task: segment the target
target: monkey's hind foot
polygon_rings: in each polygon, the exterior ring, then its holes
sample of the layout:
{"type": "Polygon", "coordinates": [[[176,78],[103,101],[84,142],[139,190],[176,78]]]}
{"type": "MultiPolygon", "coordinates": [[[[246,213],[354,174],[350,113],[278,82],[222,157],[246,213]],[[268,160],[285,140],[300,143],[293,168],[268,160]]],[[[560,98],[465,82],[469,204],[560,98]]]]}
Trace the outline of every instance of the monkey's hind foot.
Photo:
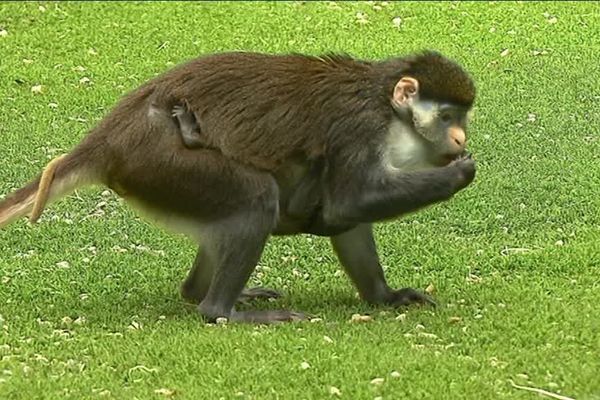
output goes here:
{"type": "Polygon", "coordinates": [[[231,316],[230,321],[237,322],[259,324],[270,324],[286,322],[304,321],[309,318],[303,313],[285,310],[254,310],[252,311],[234,311],[231,316]]]}
{"type": "MultiPolygon", "coordinates": [[[[273,289],[262,287],[245,288],[237,301],[242,304],[247,304],[256,299],[275,299],[283,297],[281,293],[273,289]]],[[[205,291],[199,290],[192,283],[186,282],[182,286],[180,292],[181,295],[184,300],[192,304],[199,304],[205,296],[205,291]]]]}
{"type": "Polygon", "coordinates": [[[413,305],[414,304],[420,304],[434,306],[435,308],[436,304],[435,301],[428,295],[411,288],[401,288],[403,289],[396,290],[390,293],[390,295],[386,302],[388,304],[396,307],[413,305]]]}
{"type": "Polygon", "coordinates": [[[238,302],[243,304],[247,304],[254,300],[259,299],[277,299],[282,297],[281,293],[273,289],[262,287],[254,287],[252,288],[248,288],[243,290],[242,294],[238,297],[238,302]]]}

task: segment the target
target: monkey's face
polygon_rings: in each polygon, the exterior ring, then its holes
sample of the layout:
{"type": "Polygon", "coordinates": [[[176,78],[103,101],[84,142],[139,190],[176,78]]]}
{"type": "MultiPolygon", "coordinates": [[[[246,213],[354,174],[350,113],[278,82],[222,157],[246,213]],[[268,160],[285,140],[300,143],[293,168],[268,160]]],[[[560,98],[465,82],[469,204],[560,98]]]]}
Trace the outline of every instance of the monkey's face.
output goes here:
{"type": "Polygon", "coordinates": [[[412,125],[414,133],[423,139],[423,146],[428,149],[422,152],[428,163],[437,166],[444,166],[465,152],[467,139],[466,132],[468,109],[462,106],[436,101],[432,99],[420,99],[417,81],[412,78],[404,77],[397,83],[392,100],[392,105],[401,119],[406,123],[412,125]]]}
{"type": "Polygon", "coordinates": [[[429,101],[419,101],[414,103],[412,107],[413,123],[415,131],[425,139],[431,149],[429,153],[429,157],[432,164],[442,166],[447,164],[458,157],[465,152],[467,138],[466,134],[467,120],[467,110],[462,107],[456,106],[451,104],[437,103],[429,101]]]}

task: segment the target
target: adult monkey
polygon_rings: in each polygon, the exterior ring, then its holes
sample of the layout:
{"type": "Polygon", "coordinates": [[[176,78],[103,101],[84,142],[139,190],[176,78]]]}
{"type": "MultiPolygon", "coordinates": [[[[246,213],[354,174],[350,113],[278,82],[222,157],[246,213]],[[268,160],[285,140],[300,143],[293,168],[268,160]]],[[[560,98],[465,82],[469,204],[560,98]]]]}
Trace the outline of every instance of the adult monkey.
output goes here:
{"type": "MultiPolygon", "coordinates": [[[[223,316],[235,321],[262,323],[295,319],[302,316],[290,311],[236,311],[234,306],[259,259],[268,235],[307,232],[332,237],[333,248],[363,299],[372,303],[399,305],[430,301],[426,296],[410,288],[393,290],[387,285],[376,252],[370,223],[393,218],[451,197],[474,179],[475,165],[471,157],[460,157],[465,149],[466,114],[474,102],[475,90],[472,80],[459,65],[432,51],[375,63],[342,56],[313,57],[298,55],[279,56],[250,53],[227,53],[198,58],[153,79],[125,97],[68,155],[54,163],[43,175],[49,176],[49,200],[55,199],[84,184],[103,183],[159,221],[195,238],[202,246],[181,290],[184,296],[198,302],[199,312],[210,321],[223,316]],[[309,221],[290,218],[285,211],[290,197],[314,160],[325,160],[318,181],[319,205],[309,221]],[[180,134],[170,112],[179,99],[186,99],[193,114],[200,117],[208,148],[188,149],[182,145],[180,134]]],[[[0,226],[31,211],[38,195],[39,177],[0,203],[0,226]]]]}

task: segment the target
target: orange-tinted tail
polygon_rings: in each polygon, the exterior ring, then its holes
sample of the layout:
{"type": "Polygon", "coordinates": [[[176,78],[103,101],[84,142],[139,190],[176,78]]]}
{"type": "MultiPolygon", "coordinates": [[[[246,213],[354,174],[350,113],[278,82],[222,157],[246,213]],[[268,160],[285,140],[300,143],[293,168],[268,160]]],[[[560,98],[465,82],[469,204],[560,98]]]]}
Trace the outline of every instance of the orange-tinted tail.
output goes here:
{"type": "Polygon", "coordinates": [[[25,215],[30,214],[32,223],[38,219],[46,204],[65,196],[79,187],[89,184],[94,183],[96,174],[91,168],[92,162],[86,157],[90,155],[76,149],[72,153],[55,158],[47,165],[42,174],[25,186],[15,191],[0,203],[0,228],[25,215]]]}

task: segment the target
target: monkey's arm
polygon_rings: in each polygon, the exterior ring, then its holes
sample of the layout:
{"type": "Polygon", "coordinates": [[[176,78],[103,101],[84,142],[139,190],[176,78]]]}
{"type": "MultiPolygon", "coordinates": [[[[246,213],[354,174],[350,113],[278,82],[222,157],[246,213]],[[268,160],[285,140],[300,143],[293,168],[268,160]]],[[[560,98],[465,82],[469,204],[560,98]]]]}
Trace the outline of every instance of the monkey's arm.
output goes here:
{"type": "Polygon", "coordinates": [[[410,172],[364,172],[364,168],[349,174],[352,178],[336,179],[334,172],[331,182],[335,184],[326,194],[323,216],[325,226],[343,223],[367,223],[390,219],[435,203],[449,199],[457,192],[470,184],[475,175],[475,163],[469,156],[456,161],[447,166],[426,170],[410,172]]]}
{"type": "Polygon", "coordinates": [[[371,224],[362,224],[341,234],[331,237],[331,243],[344,269],[356,287],[362,299],[372,304],[387,304],[397,306],[407,305],[413,303],[424,303],[435,304],[428,296],[410,288],[404,288],[397,290],[390,288],[386,281],[379,259],[371,224]]]}
{"type": "Polygon", "coordinates": [[[174,105],[172,112],[173,117],[177,118],[179,125],[183,141],[186,147],[191,148],[196,148],[201,146],[202,142],[200,138],[200,130],[196,119],[193,113],[187,109],[186,105],[174,105]]]}

